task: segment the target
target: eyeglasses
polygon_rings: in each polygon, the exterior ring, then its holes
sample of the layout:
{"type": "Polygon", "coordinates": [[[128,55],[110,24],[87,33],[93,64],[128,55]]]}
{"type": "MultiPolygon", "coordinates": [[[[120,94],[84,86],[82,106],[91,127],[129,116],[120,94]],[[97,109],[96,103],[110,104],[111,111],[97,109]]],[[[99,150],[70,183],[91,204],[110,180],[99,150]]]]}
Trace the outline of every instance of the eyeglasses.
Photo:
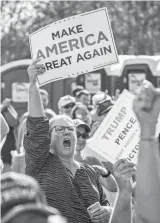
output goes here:
{"type": "Polygon", "coordinates": [[[49,131],[51,132],[54,128],[56,132],[63,133],[66,129],[70,132],[73,132],[75,129],[75,127],[71,126],[55,126],[49,131]]]}
{"type": "Polygon", "coordinates": [[[83,133],[77,132],[77,138],[83,137],[81,138],[86,139],[90,138],[89,137],[89,134],[87,133],[83,133]]]}
{"type": "Polygon", "coordinates": [[[63,107],[66,109],[70,108],[73,108],[75,104],[74,103],[71,103],[66,105],[63,107]]]}

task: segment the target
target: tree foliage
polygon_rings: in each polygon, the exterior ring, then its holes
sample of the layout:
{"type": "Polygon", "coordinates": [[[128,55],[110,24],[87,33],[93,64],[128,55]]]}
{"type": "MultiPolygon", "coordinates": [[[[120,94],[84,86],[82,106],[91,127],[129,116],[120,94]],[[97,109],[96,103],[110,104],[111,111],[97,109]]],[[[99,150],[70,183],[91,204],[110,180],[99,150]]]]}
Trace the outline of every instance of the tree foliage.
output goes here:
{"type": "Polygon", "coordinates": [[[29,34],[51,23],[64,18],[103,7],[107,7],[115,40],[117,48],[119,54],[130,54],[153,55],[160,52],[160,2],[156,1],[122,1],[118,2],[104,1],[47,1],[1,1],[1,46],[2,64],[15,60],[27,58],[31,58],[28,38],[29,34]]]}

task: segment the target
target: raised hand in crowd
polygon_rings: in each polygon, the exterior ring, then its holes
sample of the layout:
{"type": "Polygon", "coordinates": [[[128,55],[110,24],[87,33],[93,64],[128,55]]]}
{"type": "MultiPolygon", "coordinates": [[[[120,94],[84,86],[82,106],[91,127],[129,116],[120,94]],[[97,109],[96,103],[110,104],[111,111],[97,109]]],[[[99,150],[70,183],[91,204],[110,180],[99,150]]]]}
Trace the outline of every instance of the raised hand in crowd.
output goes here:
{"type": "Polygon", "coordinates": [[[30,81],[30,84],[36,84],[37,80],[37,75],[43,74],[45,72],[45,68],[43,64],[38,64],[39,61],[40,63],[40,59],[36,59],[38,60],[34,60],[30,66],[27,68],[29,69],[27,69],[30,81]]]}
{"type": "Polygon", "coordinates": [[[114,175],[115,178],[119,189],[116,201],[112,215],[110,221],[110,223],[131,223],[132,221],[132,189],[131,178],[134,174],[135,176],[135,164],[127,162],[127,160],[125,159],[120,159],[115,163],[113,167],[114,175]]]}
{"type": "Polygon", "coordinates": [[[150,82],[144,81],[134,102],[133,107],[139,121],[141,129],[141,135],[139,157],[137,167],[137,172],[136,176],[137,180],[136,187],[136,198],[135,202],[136,212],[136,221],[139,223],[159,223],[160,221],[160,160],[160,147],[158,138],[155,137],[156,128],[158,116],[160,113],[160,89],[156,89],[150,82]]]}
{"type": "Polygon", "coordinates": [[[41,60],[39,59],[35,60],[34,60],[30,66],[29,65],[27,72],[28,70],[29,80],[30,80],[29,93],[30,100],[29,101],[29,115],[33,117],[40,117],[44,116],[44,109],[41,98],[40,94],[39,89],[36,83],[37,83],[37,77],[38,75],[42,75],[45,71],[45,68],[43,64],[39,64],[37,63],[41,60]]]}

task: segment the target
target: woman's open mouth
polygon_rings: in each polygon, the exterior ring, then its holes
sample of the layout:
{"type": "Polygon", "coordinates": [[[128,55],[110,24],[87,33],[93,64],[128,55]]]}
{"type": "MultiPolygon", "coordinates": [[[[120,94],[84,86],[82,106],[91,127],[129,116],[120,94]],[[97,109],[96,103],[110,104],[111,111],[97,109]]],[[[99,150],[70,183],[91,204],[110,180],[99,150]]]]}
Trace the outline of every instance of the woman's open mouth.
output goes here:
{"type": "Polygon", "coordinates": [[[63,143],[63,144],[65,148],[69,148],[71,145],[71,139],[69,138],[64,138],[63,143]]]}

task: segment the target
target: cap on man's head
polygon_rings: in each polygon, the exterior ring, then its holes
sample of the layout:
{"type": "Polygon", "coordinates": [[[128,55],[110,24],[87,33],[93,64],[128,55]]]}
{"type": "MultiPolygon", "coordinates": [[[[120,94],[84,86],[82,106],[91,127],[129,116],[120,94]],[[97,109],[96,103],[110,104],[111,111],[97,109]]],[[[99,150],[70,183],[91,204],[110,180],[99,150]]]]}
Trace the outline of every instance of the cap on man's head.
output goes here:
{"type": "Polygon", "coordinates": [[[17,173],[11,172],[6,173],[2,174],[1,179],[1,214],[2,216],[8,212],[11,208],[20,204],[33,203],[46,203],[46,201],[43,193],[40,188],[37,181],[33,178],[29,176],[17,173]]]}
{"type": "Polygon", "coordinates": [[[73,104],[71,103],[75,104],[76,102],[75,103],[75,98],[70,95],[66,95],[66,96],[61,97],[58,102],[58,108],[60,109],[65,106],[69,104],[73,104]]]}
{"type": "Polygon", "coordinates": [[[100,116],[104,114],[108,113],[113,106],[114,105],[113,101],[109,99],[104,99],[106,100],[101,101],[98,106],[96,112],[98,117],[99,116],[100,116]]]}
{"type": "Polygon", "coordinates": [[[79,91],[76,95],[78,98],[82,95],[90,95],[89,91],[88,91],[84,89],[84,90],[79,91]]]}
{"type": "Polygon", "coordinates": [[[85,128],[88,133],[92,132],[91,131],[91,128],[85,123],[81,120],[79,119],[74,119],[74,123],[76,128],[81,126],[85,128]]]}
{"type": "Polygon", "coordinates": [[[73,96],[76,97],[78,92],[84,89],[84,87],[80,85],[75,86],[77,87],[72,91],[73,96]]]}
{"type": "Polygon", "coordinates": [[[11,209],[2,219],[2,223],[15,223],[19,222],[28,223],[47,223],[48,218],[52,216],[53,222],[53,223],[56,222],[62,223],[66,222],[59,211],[56,209],[52,207],[45,205],[26,204],[24,205],[19,205],[11,209]]]}

